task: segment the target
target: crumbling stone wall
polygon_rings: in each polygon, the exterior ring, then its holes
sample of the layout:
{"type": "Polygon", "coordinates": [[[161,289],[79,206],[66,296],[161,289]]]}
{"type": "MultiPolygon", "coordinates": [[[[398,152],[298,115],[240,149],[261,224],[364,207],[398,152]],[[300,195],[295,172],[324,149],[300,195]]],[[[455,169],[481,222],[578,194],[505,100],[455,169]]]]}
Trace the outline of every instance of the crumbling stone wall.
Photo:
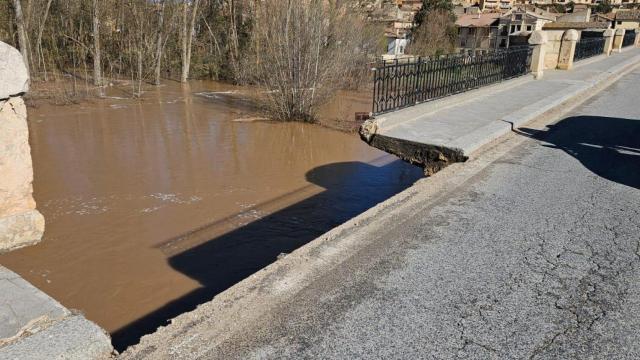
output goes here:
{"type": "Polygon", "coordinates": [[[32,196],[32,186],[33,174],[30,147],[28,141],[28,132],[26,108],[22,96],[28,89],[29,80],[26,67],[18,50],[0,41],[0,253],[5,252],[36,243],[40,241],[44,230],[44,218],[36,209],[35,201],[32,196]]]}

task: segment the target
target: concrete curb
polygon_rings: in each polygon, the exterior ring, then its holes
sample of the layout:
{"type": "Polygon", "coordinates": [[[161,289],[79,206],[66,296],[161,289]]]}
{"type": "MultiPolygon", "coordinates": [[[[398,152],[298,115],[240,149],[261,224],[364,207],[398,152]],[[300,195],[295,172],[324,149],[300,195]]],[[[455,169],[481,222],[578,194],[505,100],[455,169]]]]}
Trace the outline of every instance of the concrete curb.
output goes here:
{"type": "Polygon", "coordinates": [[[102,359],[110,357],[113,350],[110,339],[105,331],[79,314],[69,310],[13,272],[0,265],[0,360],[17,359],[102,359]]]}
{"type": "Polygon", "coordinates": [[[17,360],[21,359],[38,360],[61,359],[107,359],[111,357],[112,349],[109,338],[103,330],[80,315],[74,315],[56,323],[47,328],[10,345],[0,349],[0,360],[17,360]]]}

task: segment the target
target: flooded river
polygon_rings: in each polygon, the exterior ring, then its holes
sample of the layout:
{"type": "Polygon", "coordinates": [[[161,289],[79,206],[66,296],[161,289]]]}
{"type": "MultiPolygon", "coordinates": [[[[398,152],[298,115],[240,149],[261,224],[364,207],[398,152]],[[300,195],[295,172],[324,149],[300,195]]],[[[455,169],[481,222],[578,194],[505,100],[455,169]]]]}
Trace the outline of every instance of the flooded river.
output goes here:
{"type": "MultiPolygon", "coordinates": [[[[193,82],[187,88],[172,83],[146,94],[142,102],[117,97],[117,93],[103,101],[64,106],[41,105],[28,110],[34,172],[34,196],[47,224],[41,244],[0,256],[0,264],[15,271],[69,308],[77,309],[110,332],[118,349],[124,348],[169,319],[202,303],[273,261],[282,253],[289,253],[327,231],[411,185],[421,175],[421,171],[363,143],[355,134],[349,134],[310,124],[255,121],[256,111],[241,89],[210,82],[193,82]]],[[[368,111],[368,100],[345,97],[324,112],[353,118],[353,111],[368,111]]]]}

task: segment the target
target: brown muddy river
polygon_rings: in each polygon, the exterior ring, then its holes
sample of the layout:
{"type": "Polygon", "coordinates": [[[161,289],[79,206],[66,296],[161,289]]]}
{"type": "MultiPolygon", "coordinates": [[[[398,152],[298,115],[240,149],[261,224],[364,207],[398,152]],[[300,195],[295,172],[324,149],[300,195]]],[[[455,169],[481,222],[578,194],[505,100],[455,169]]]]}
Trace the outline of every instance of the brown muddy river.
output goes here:
{"type": "MultiPolygon", "coordinates": [[[[421,171],[365,144],[354,134],[349,134],[310,124],[247,121],[256,116],[252,103],[243,95],[243,89],[211,82],[193,82],[186,88],[172,83],[146,94],[143,102],[114,97],[105,100],[66,106],[41,105],[28,110],[34,172],[34,196],[47,224],[42,243],[1,256],[0,263],[15,271],[69,308],[77,309],[111,333],[117,349],[123,349],[179,313],[187,312],[277,259],[279,253],[289,253],[327,231],[411,185],[421,175],[421,171]]],[[[352,118],[354,111],[369,111],[369,100],[345,95],[326,109],[324,115],[352,118]]]]}

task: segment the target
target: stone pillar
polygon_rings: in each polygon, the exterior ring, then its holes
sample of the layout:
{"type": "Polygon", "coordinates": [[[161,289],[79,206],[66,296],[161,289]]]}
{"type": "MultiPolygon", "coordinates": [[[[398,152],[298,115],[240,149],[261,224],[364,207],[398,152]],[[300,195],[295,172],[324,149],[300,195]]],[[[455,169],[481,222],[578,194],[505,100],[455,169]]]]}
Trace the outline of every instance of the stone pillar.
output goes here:
{"type": "Polygon", "coordinates": [[[636,32],[635,45],[636,47],[640,47],[640,28],[636,28],[636,32]]]}
{"type": "Polygon", "coordinates": [[[32,196],[32,182],[33,176],[32,163],[28,139],[27,112],[22,96],[28,89],[29,83],[28,73],[19,51],[0,41],[0,253],[40,242],[44,229],[44,217],[35,209],[35,202],[32,196]]]}
{"type": "Polygon", "coordinates": [[[545,64],[545,45],[548,41],[547,33],[541,30],[535,30],[531,35],[528,41],[533,48],[531,63],[531,71],[535,79],[539,79],[543,77],[544,70],[545,64]]]}
{"type": "Polygon", "coordinates": [[[604,31],[603,36],[605,38],[604,53],[606,56],[610,56],[611,52],[613,48],[613,44],[615,31],[614,29],[608,29],[604,31]]]}
{"type": "Polygon", "coordinates": [[[577,31],[573,29],[570,29],[565,32],[563,36],[558,60],[558,64],[557,68],[563,70],[571,70],[573,67],[573,63],[576,45],[579,35],[577,31]]]}
{"type": "Polygon", "coordinates": [[[622,51],[622,45],[625,33],[625,29],[619,28],[615,30],[615,34],[613,44],[613,52],[618,52],[618,53],[622,51]]]}
{"type": "Polygon", "coordinates": [[[545,58],[544,69],[556,69],[558,65],[558,61],[562,40],[564,34],[564,30],[544,30],[547,37],[548,42],[542,46],[544,47],[545,58]]]}

